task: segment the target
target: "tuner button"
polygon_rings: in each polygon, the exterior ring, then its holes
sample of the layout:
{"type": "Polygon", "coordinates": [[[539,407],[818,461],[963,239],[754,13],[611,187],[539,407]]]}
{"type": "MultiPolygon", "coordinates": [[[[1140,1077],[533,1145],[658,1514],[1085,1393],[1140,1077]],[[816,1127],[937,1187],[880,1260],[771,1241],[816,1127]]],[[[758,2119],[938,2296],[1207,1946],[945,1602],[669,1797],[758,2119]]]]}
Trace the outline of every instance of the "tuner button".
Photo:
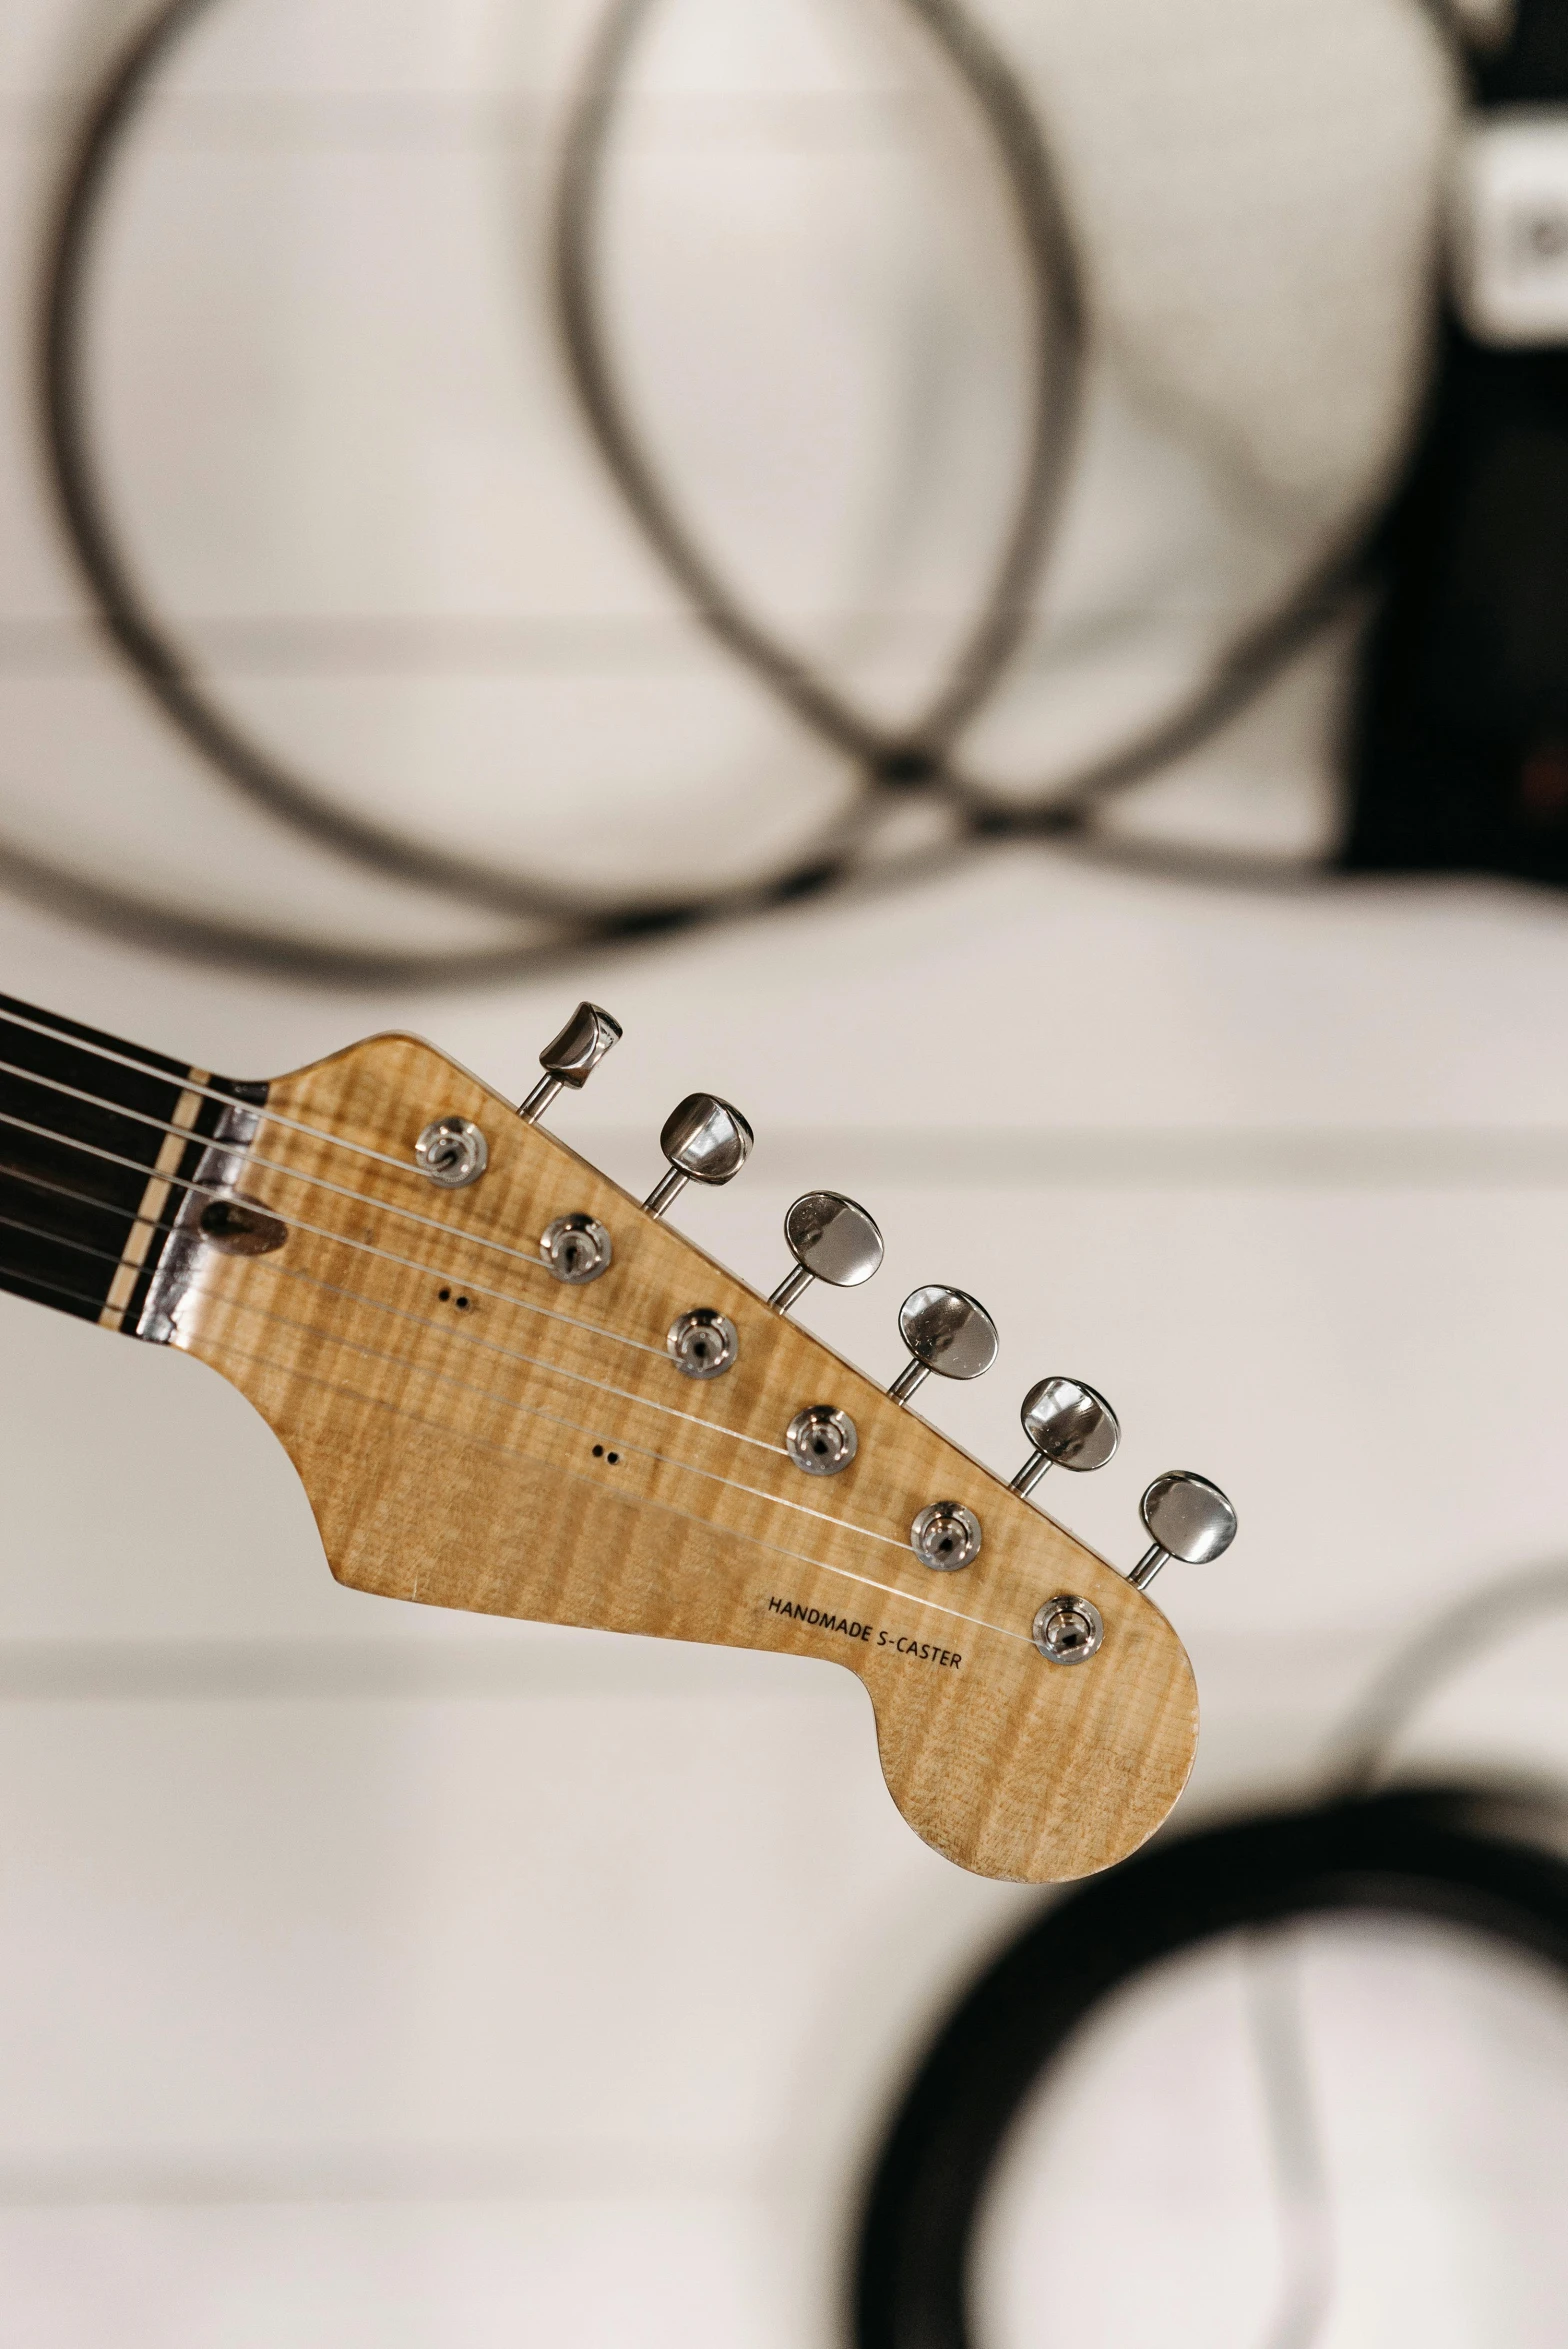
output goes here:
{"type": "Polygon", "coordinates": [[[1165,1563],[1174,1558],[1190,1563],[1206,1563],[1218,1557],[1231,1545],[1237,1530],[1237,1515],[1229,1499],[1209,1480],[1193,1472],[1171,1471],[1157,1477],[1145,1492],[1139,1509],[1152,1544],[1127,1577],[1137,1588],[1146,1588],[1165,1563]]]}
{"type": "Polygon", "coordinates": [[[1009,1489],[1026,1497],[1052,1466],[1060,1466],[1075,1472],[1088,1472],[1104,1466],[1116,1452],[1120,1435],[1118,1419],[1108,1402],[1093,1387],[1066,1377],[1050,1377],[1033,1386],[1025,1397],[1020,1416],[1023,1430],[1032,1448],[1028,1459],[1013,1478],[1009,1489]]]}
{"type": "Polygon", "coordinates": [[[563,1088],[580,1090],[598,1064],[622,1037],[622,1028],[608,1012],[585,1000],[556,1037],[540,1052],[540,1064],[546,1073],[521,1104],[518,1115],[531,1124],[537,1123],[563,1088]]]}
{"type": "Polygon", "coordinates": [[[796,1265],[773,1292],[768,1302],[784,1313],[815,1279],[836,1287],[854,1287],[868,1280],[879,1269],[884,1253],[881,1232],[870,1214],[855,1201],[831,1191],[814,1191],[796,1199],[786,1215],[783,1232],[796,1265]]]}
{"type": "Polygon", "coordinates": [[[983,1306],[966,1292],[939,1286],[917,1288],[905,1301],[899,1312],[899,1330],[912,1358],[887,1391],[897,1402],[907,1402],[932,1370],[946,1377],[967,1380],[980,1376],[993,1365],[998,1347],[997,1329],[983,1306]]]}
{"type": "Polygon", "coordinates": [[[669,1167],[643,1204],[655,1216],[661,1215],[692,1179],[715,1187],[729,1182],[745,1164],[755,1137],[746,1118],[731,1105],[714,1095],[699,1093],[685,1097],[665,1122],[659,1144],[669,1167]]]}

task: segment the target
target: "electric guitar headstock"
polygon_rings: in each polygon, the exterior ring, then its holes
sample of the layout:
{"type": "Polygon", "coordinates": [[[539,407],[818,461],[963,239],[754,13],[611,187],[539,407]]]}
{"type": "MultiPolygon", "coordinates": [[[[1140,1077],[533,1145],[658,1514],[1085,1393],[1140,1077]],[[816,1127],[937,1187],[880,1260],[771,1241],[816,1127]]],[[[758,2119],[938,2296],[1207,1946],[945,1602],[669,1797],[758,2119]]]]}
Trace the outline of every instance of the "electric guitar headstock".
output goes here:
{"type": "Polygon", "coordinates": [[[728,1181],[753,1139],[743,1116],[713,1096],[688,1097],[663,1128],[666,1174],[639,1203],[539,1123],[560,1091],[580,1087],[621,1031],[586,1003],[541,1057],[545,1074],[520,1111],[424,1042],[382,1035],[265,1086],[224,1080],[0,998],[0,1285],[207,1362],[243,1392],[276,1432],[302,1477],[336,1579],[379,1596],[516,1617],[834,1659],[866,1684],[886,1783],[905,1818],[936,1849],[978,1873],[1032,1882],[1076,1877],[1120,1859],[1160,1825],[1189,1775],[1198,1726],[1191,1666],[1147,1586],[1166,1559],[1217,1557],[1236,1531],[1231,1505],[1208,1480],[1173,1471],[1144,1495],[1149,1550],[1122,1574],[1044,1517],[1028,1497],[1050,1467],[1087,1471],[1111,1457],[1119,1432],[1108,1403],[1080,1381],[1044,1379],[1025,1400],[1028,1461],[1006,1485],[908,1408],[927,1376],[975,1377],[997,1351],[990,1316],[961,1290],[916,1289],[898,1317],[909,1361],[890,1387],[878,1386],[788,1316],[811,1280],[854,1286],[878,1269],[882,1239],[863,1208],[827,1191],[796,1201],[785,1224],[794,1267],[769,1299],[746,1287],[663,1219],[686,1183],[728,1181]]]}

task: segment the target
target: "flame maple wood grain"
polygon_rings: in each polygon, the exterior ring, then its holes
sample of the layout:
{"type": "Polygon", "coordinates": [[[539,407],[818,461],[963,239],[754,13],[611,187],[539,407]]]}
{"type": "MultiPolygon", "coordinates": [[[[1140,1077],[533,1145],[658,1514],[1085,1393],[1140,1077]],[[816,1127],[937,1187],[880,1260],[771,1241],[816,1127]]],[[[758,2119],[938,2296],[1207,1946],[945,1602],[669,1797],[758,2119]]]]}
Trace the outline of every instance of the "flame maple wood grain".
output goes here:
{"type": "Polygon", "coordinates": [[[227,1376],[268,1420],[298,1467],[337,1580],[385,1597],[517,1617],[828,1658],[860,1676],[872,1699],[883,1772],[902,1815],[933,1847],[973,1871],[1036,1882],[1079,1876],[1123,1857],[1158,1827],[1187,1779],[1196,1740],[1196,1693],[1186,1654],[1160,1610],[1105,1563],[572,1152],[425,1043],[393,1035],[374,1039],[274,1084],[243,1187],[290,1226],[281,1251],[252,1259],[206,1252],[174,1340],[227,1376]],[[412,1171],[414,1137],[435,1115],[471,1117],[489,1141],[489,1170],[469,1188],[443,1193],[412,1171]],[[589,1212],[612,1234],[614,1265],[591,1286],[566,1287],[530,1257],[553,1217],[589,1212]],[[807,1477],[785,1454],[784,1428],[810,1403],[838,1404],[857,1423],[859,1455],[838,1477],[807,1477]],[[697,1305],[727,1314],[741,1336],[737,1365],[712,1382],[683,1378],[663,1349],[672,1318],[697,1305]],[[951,1576],[924,1568],[908,1546],[911,1517],[929,1501],[964,1501],[985,1530],[980,1558],[951,1576]],[[1064,1590],[1092,1598],[1106,1623],[1102,1652],[1074,1668],[1047,1663],[1030,1638],[1035,1609],[1064,1590]],[[396,1168],[275,1122],[282,1117],[410,1163],[396,1168]]]}

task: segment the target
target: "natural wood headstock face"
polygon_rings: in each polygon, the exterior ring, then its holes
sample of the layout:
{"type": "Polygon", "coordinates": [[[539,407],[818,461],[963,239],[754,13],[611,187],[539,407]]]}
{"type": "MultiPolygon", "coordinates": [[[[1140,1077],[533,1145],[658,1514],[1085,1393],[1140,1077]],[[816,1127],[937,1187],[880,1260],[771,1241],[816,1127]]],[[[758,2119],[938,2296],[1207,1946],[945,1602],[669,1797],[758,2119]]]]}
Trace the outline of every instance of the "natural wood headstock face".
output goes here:
{"type": "Polygon", "coordinates": [[[1158,1827],[1187,1779],[1196,1743],[1196,1693],[1184,1649],[1154,1603],[934,1431],[496,1094],[420,1041],[389,1035],[273,1083],[241,1188],[288,1227],[284,1245],[259,1256],[204,1249],[172,1340],[227,1376],[269,1421],[298,1467],[338,1581],[385,1596],[496,1614],[828,1658],[859,1675],[871,1696],[885,1781],[905,1819],[942,1854],[979,1873],[1034,1882],[1076,1877],[1120,1859],[1158,1827]],[[446,1114],[472,1119],[488,1143],[487,1171],[465,1189],[439,1190],[414,1171],[415,1137],[446,1114]],[[855,1421],[859,1451],[839,1475],[807,1476],[784,1450],[785,1427],[805,1405],[835,1404],[855,1421]],[[984,1528],[981,1554],[960,1573],[933,1572],[910,1548],[911,1520],[930,1502],[964,1502],[984,1528]],[[590,1285],[563,1284],[538,1260],[545,1227],[570,1213],[594,1216],[612,1236],[613,1264],[590,1285]],[[1031,1637],[1037,1608],[1062,1592],[1091,1599],[1106,1625],[1100,1653],[1075,1666],[1047,1662],[1031,1637]],[[665,1348],[672,1321],[690,1308],[716,1308],[739,1332],[738,1360],[712,1380],[683,1376],[665,1348]]]}

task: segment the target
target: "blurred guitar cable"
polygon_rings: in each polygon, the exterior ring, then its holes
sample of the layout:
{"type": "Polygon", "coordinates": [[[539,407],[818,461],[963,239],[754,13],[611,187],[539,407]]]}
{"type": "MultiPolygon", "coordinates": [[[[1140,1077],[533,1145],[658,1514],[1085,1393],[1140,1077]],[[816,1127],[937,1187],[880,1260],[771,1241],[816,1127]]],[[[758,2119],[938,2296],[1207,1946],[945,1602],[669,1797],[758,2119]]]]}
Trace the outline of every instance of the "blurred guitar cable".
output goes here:
{"type": "Polygon", "coordinates": [[[804,726],[845,758],[859,779],[851,805],[784,868],[753,881],[684,896],[603,898],[452,854],[340,806],[317,779],[286,764],[224,708],[139,579],[110,520],[85,397],[87,288],[118,158],[163,69],[213,0],[164,0],[115,59],[83,111],[51,222],[43,261],[39,389],[44,445],[64,526],[108,641],[165,717],[221,779],[272,819],[345,862],[517,923],[515,941],[427,953],[366,948],[203,914],[73,873],[15,841],[0,839],[0,886],[125,939],[175,953],[347,983],[466,980],[536,969],[584,950],[753,915],[824,891],[881,889],[949,866],[964,847],[1005,839],[1049,843],[1082,856],[1191,879],[1295,887],[1323,877],[1327,864],[1112,838],[1095,819],[1108,801],[1223,728],[1347,603],[1368,574],[1371,524],[1363,519],[1316,559],[1282,603],[1250,620],[1173,710],[1074,772],[1042,781],[1030,798],[1000,797],[964,761],[963,737],[1006,673],[1047,568],[1075,445],[1087,332],[1080,263],[1049,146],[1022,82],[989,36],[952,0],[902,0],[966,95],[994,154],[1024,260],[1031,311],[1028,434],[1012,503],[979,605],[953,659],[912,721],[894,730],[858,710],[827,677],[776,639],[701,550],[630,416],[606,348],[596,234],[606,165],[624,85],[657,0],[611,0],[569,108],[554,202],[554,282],[559,333],[583,418],[640,531],[710,635],[804,726]],[[916,794],[944,804],[952,835],[935,847],[878,855],[874,838],[888,810],[916,794]]]}
{"type": "Polygon", "coordinates": [[[1237,1936],[1246,1960],[1246,2006],[1280,2221],[1282,2271],[1275,2314],[1259,2349],[1316,2349],[1334,2306],[1334,2226],[1327,2164],[1317,2112],[1291,1932],[1311,1920],[1352,1915],[1463,1927],[1495,1946],[1539,1961],[1568,1993],[1568,1788],[1544,1784],[1387,1784],[1399,1739],[1423,1703],[1522,1628],[1568,1607],[1568,1564],[1557,1559],[1467,1592],[1396,1653],[1340,1728],[1325,1765],[1322,1797],[1299,1809],[1250,1812],[1197,1831],[1164,1835],[1111,1873],[1052,1902],[961,1996],[915,2066],[886,2127],[866,2190],[850,2281],[855,2349],[977,2349],[977,2247],[1010,2133],[1029,2100],[1051,2087],[1069,2045],[1101,2017],[1115,1994],[1186,1954],[1237,1936]]]}

